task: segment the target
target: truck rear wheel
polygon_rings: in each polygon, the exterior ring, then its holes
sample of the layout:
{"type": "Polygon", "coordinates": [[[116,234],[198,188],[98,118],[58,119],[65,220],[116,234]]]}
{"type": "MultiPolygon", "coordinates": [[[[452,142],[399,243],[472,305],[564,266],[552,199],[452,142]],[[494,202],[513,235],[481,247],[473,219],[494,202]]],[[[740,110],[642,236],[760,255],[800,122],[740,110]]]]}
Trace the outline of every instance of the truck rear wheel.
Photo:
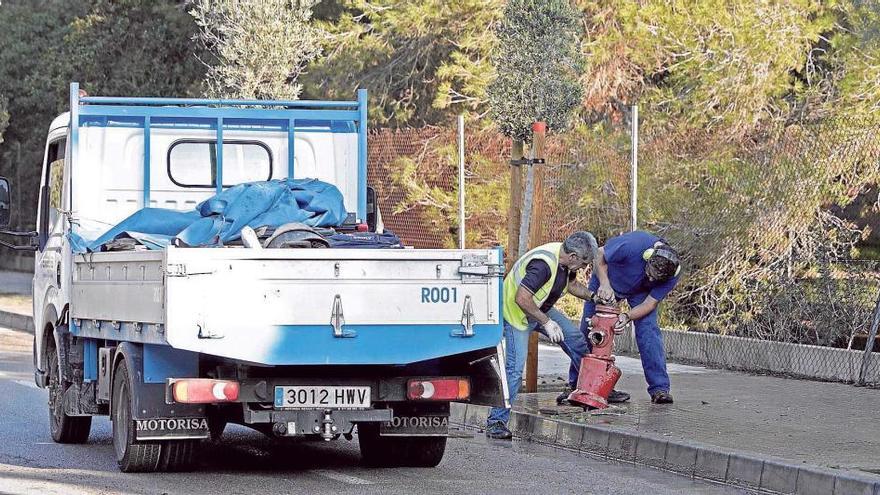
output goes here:
{"type": "Polygon", "coordinates": [[[374,467],[435,467],[441,462],[444,455],[447,441],[447,437],[384,437],[379,435],[379,423],[360,423],[358,427],[358,439],[364,464],[374,467]]]}
{"type": "Polygon", "coordinates": [[[79,444],[87,442],[89,436],[92,418],[88,416],[69,416],[64,411],[63,399],[64,393],[70,384],[65,383],[60,373],[60,365],[57,350],[54,346],[49,346],[47,354],[49,366],[48,388],[49,394],[49,415],[51,436],[56,443],[79,444]]]}
{"type": "Polygon", "coordinates": [[[122,361],[117,368],[113,380],[112,409],[112,430],[113,444],[119,469],[123,472],[151,472],[159,469],[161,458],[161,444],[154,442],[136,442],[135,437],[135,430],[131,414],[131,402],[129,380],[129,374],[126,363],[122,361]]]}
{"type": "Polygon", "coordinates": [[[197,450],[200,446],[201,442],[197,440],[172,440],[161,443],[161,456],[159,468],[160,471],[174,471],[179,472],[191,470],[194,466],[197,450]]]}

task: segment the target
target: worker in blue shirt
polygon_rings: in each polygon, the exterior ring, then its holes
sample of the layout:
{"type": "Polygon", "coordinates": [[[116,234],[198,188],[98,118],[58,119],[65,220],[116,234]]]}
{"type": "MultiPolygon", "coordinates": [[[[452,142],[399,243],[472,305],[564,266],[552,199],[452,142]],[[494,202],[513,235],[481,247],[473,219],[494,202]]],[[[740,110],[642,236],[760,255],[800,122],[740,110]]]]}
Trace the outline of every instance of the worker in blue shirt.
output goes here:
{"type": "MultiPolygon", "coordinates": [[[[605,301],[626,300],[630,308],[628,312],[621,313],[616,328],[620,329],[634,321],[636,339],[651,400],[656,404],[673,404],[666,364],[662,336],[657,321],[659,304],[675,286],[679,279],[680,265],[678,253],[662,239],[648,232],[635,231],[609,239],[605,245],[599,249],[595,267],[588,286],[591,291],[596,291],[597,299],[605,301]]],[[[585,301],[580,331],[587,335],[590,318],[595,314],[595,302],[585,301]]],[[[629,399],[629,394],[614,390],[609,397],[609,402],[623,402],[629,399]]]]}

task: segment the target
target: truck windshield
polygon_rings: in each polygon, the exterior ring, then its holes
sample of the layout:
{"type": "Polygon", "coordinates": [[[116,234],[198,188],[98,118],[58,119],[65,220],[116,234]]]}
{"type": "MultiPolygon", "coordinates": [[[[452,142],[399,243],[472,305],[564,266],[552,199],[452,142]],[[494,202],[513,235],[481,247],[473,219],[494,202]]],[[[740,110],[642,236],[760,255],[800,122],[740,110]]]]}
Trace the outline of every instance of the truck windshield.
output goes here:
{"type": "MultiPolygon", "coordinates": [[[[171,145],[168,154],[168,174],[171,181],[180,187],[197,188],[216,188],[217,144],[216,140],[180,140],[171,145]]],[[[268,180],[272,178],[272,153],[264,143],[257,141],[223,141],[223,161],[222,174],[224,187],[230,187],[239,183],[268,180]]]]}

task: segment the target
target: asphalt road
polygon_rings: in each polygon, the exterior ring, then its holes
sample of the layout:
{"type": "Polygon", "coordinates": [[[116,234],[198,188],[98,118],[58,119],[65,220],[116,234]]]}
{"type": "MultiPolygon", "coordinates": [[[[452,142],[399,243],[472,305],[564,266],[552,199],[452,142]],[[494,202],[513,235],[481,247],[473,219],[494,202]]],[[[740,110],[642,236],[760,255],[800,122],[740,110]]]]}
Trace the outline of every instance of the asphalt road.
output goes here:
{"type": "Polygon", "coordinates": [[[159,474],[125,474],[118,472],[113,458],[110,424],[106,418],[95,418],[88,445],[61,445],[52,443],[48,430],[46,392],[33,385],[30,335],[0,328],[0,494],[38,493],[43,494],[89,493],[174,494],[364,493],[453,493],[457,495],[470,493],[547,494],[551,493],[606,494],[718,494],[743,493],[737,489],[701,482],[658,470],[602,460],[527,442],[487,441],[481,433],[457,432],[461,438],[450,438],[444,461],[435,469],[372,469],[361,466],[357,441],[279,443],[243,427],[229,426],[221,442],[208,446],[197,471],[189,473],[159,474]]]}

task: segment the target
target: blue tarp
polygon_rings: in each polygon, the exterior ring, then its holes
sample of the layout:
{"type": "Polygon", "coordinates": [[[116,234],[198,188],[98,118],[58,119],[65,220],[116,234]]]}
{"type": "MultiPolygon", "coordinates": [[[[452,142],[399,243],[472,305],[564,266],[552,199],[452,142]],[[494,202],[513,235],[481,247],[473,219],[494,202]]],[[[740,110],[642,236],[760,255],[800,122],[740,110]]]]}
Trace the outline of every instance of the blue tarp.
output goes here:
{"type": "Polygon", "coordinates": [[[71,234],[71,244],[74,252],[99,251],[105,243],[120,237],[132,237],[151,249],[160,249],[171,243],[194,247],[217,245],[238,239],[243,226],[255,228],[264,226],[277,227],[290,222],[299,222],[314,227],[338,227],[348,217],[341,192],[333,185],[314,179],[281,179],[241,184],[228,189],[200,203],[195,210],[185,212],[156,208],[144,208],[130,216],[94,240],[85,240],[75,234],[71,234]]]}

